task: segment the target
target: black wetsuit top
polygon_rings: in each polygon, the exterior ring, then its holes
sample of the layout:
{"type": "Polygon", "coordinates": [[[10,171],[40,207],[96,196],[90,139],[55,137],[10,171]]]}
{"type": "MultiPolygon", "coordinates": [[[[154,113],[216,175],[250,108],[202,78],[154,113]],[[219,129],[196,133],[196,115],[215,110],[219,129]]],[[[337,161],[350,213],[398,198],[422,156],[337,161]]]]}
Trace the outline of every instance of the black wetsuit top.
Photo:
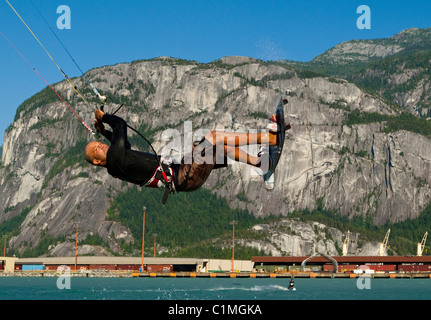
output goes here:
{"type": "Polygon", "coordinates": [[[156,155],[149,153],[136,151],[131,149],[131,146],[127,139],[127,125],[124,120],[114,115],[110,115],[105,113],[101,120],[110,126],[113,131],[108,131],[103,135],[112,143],[107,153],[107,160],[106,167],[109,174],[116,178],[132,183],[140,185],[145,185],[153,175],[160,164],[156,155]]]}

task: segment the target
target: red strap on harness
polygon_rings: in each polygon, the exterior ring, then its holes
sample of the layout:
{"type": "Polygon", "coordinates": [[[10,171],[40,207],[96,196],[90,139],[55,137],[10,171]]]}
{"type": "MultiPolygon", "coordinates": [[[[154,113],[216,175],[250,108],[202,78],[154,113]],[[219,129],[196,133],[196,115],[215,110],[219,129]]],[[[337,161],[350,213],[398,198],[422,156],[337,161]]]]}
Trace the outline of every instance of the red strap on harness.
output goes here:
{"type": "Polygon", "coordinates": [[[163,176],[166,183],[169,183],[169,181],[165,172],[163,170],[162,172],[163,176]]]}

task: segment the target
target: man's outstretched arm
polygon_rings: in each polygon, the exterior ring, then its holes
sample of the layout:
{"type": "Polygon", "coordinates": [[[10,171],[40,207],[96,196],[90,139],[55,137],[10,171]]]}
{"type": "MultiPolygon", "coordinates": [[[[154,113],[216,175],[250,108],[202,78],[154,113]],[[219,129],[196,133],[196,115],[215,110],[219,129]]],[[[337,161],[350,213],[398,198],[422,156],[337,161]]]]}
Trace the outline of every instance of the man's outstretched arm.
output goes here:
{"type": "Polygon", "coordinates": [[[129,149],[132,147],[127,139],[127,123],[121,118],[117,116],[104,113],[102,110],[98,109],[95,113],[95,126],[98,131],[103,135],[113,144],[115,144],[122,148],[129,149]],[[108,124],[112,128],[113,132],[109,131],[105,129],[104,123],[108,124]]]}
{"type": "Polygon", "coordinates": [[[97,109],[95,113],[95,118],[94,125],[98,133],[99,132],[101,134],[111,142],[112,142],[112,132],[108,130],[106,130],[104,124],[102,120],[104,113],[104,112],[99,109],[97,109]]]}

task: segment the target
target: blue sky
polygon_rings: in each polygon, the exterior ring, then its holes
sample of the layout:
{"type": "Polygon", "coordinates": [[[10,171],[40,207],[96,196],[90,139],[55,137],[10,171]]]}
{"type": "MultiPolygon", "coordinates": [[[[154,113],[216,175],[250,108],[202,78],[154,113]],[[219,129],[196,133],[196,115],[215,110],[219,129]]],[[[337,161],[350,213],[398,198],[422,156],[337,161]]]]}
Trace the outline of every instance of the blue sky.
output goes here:
{"type": "MultiPolygon", "coordinates": [[[[266,60],[287,59],[301,61],[308,61],[330,48],[344,41],[359,39],[388,38],[410,27],[431,28],[431,0],[401,0],[305,0],[301,1],[279,0],[177,0],[94,1],[74,0],[9,0],[47,49],[55,60],[69,77],[79,76],[80,73],[37,12],[36,6],[69,50],[84,72],[95,67],[161,56],[168,56],[202,62],[210,62],[225,56],[234,55],[248,56],[266,60]],[[371,11],[371,29],[358,30],[356,23],[359,16],[355,10],[361,5],[367,5],[371,11]],[[59,5],[68,5],[71,11],[71,29],[57,29],[57,19],[62,15],[57,13],[59,5]]],[[[21,103],[47,86],[2,37],[0,37],[0,61],[1,65],[0,82],[0,145],[2,144],[4,131],[12,123],[16,110],[21,103]]],[[[0,29],[35,67],[49,83],[55,83],[64,79],[60,72],[5,1],[0,0],[0,29]]]]}

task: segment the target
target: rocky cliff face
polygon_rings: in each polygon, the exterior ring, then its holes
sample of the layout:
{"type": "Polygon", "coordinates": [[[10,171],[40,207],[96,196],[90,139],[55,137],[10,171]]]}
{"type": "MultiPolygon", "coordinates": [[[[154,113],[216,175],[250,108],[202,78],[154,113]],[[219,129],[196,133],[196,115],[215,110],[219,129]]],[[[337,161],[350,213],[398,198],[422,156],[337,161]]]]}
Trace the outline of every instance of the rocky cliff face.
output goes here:
{"type": "Polygon", "coordinates": [[[380,242],[362,242],[359,233],[351,233],[344,254],[343,251],[343,244],[346,240],[346,234],[335,228],[328,227],[323,224],[316,222],[302,222],[297,219],[284,219],[277,223],[261,224],[253,227],[254,232],[259,233],[267,233],[267,241],[242,241],[243,246],[250,246],[256,248],[273,256],[305,256],[323,253],[333,256],[346,255],[352,255],[375,256],[379,255],[380,242]]]}
{"type": "Polygon", "coordinates": [[[313,63],[324,63],[345,65],[345,64],[376,60],[394,55],[401,52],[410,52],[414,50],[430,50],[431,28],[426,29],[410,28],[399,33],[389,38],[385,39],[357,40],[347,41],[339,44],[313,59],[313,63]]]}
{"type": "Polygon", "coordinates": [[[403,31],[387,39],[359,40],[347,41],[340,44],[318,56],[306,65],[307,68],[346,79],[359,85],[377,92],[383,97],[413,114],[420,117],[431,117],[431,71],[429,67],[431,60],[431,28],[423,29],[412,28],[403,31]]]}
{"type": "MultiPolygon", "coordinates": [[[[293,211],[316,207],[317,203],[342,215],[371,217],[376,224],[415,218],[429,202],[430,186],[431,140],[421,135],[405,131],[383,132],[384,123],[373,123],[347,126],[346,120],[351,112],[358,110],[365,113],[396,115],[398,111],[378,97],[367,93],[347,81],[323,77],[303,78],[285,63],[267,63],[244,57],[226,57],[213,63],[205,64],[162,57],[153,60],[114,65],[88,71],[87,75],[100,91],[111,99],[105,110],[112,113],[121,102],[127,105],[118,113],[133,126],[139,128],[146,127],[153,137],[155,150],[163,150],[173,129],[180,133],[184,133],[186,123],[191,124],[196,140],[206,130],[221,129],[237,131],[256,132],[264,128],[281,95],[289,99],[285,115],[293,127],[288,133],[284,151],[276,175],[276,187],[272,193],[265,192],[261,179],[251,167],[236,163],[211,175],[205,187],[226,198],[233,207],[246,208],[258,216],[278,215],[284,216],[293,211]]],[[[26,248],[34,247],[44,236],[59,239],[57,245],[50,246],[50,254],[57,255],[71,254],[66,239],[74,237],[74,224],[79,223],[80,238],[97,235],[107,242],[111,250],[119,252],[119,244],[132,238],[128,229],[116,222],[105,221],[110,199],[129,186],[110,177],[104,170],[91,167],[83,159],[83,148],[92,138],[65,106],[44,91],[24,103],[17,112],[17,117],[5,134],[0,181],[0,223],[14,218],[20,220],[20,230],[8,244],[22,253],[26,248]]],[[[81,117],[91,125],[95,112],[77,99],[64,81],[54,86],[61,95],[70,99],[81,117]]],[[[95,106],[95,102],[89,90],[84,92],[86,98],[95,106]]],[[[88,253],[103,254],[102,248],[89,248],[88,253]]],[[[79,88],[86,86],[81,79],[73,79],[79,88]]],[[[250,148],[250,152],[257,153],[257,148],[250,148]]],[[[328,252],[334,252],[332,248],[324,248],[328,252]]]]}

